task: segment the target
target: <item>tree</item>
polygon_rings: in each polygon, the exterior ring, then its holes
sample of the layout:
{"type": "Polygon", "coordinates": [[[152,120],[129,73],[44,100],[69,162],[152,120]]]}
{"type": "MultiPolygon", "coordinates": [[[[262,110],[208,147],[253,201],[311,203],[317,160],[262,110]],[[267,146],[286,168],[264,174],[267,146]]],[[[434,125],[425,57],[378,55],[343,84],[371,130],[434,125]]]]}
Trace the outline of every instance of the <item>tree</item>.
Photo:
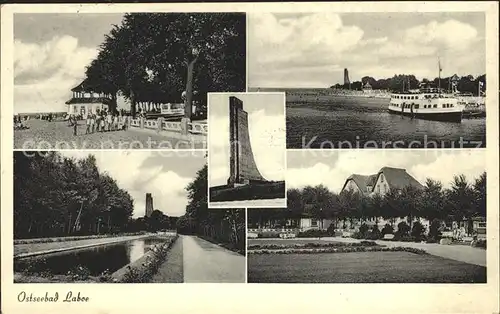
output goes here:
{"type": "Polygon", "coordinates": [[[463,219],[467,219],[467,233],[470,235],[472,231],[472,218],[477,215],[476,208],[476,196],[474,191],[471,185],[467,181],[466,177],[463,175],[459,175],[454,177],[451,187],[447,192],[447,205],[448,211],[454,219],[459,221],[463,219]]]}
{"type": "Polygon", "coordinates": [[[486,188],[487,190],[486,183],[486,172],[483,172],[480,176],[480,177],[476,179],[473,186],[475,197],[475,208],[474,212],[479,216],[486,217],[486,188]]]}
{"type": "Polygon", "coordinates": [[[93,234],[107,232],[119,232],[125,230],[133,211],[133,201],[127,191],[119,188],[115,180],[105,174],[100,173],[96,163],[95,157],[91,155],[77,160],[63,157],[58,152],[32,152],[33,156],[27,156],[28,152],[14,152],[14,238],[21,238],[59,236],[75,234],[93,234]]]}
{"type": "Polygon", "coordinates": [[[188,204],[186,208],[186,213],[178,219],[177,224],[178,232],[182,233],[198,235],[213,240],[228,244],[241,251],[245,251],[245,232],[246,228],[245,221],[245,209],[212,210],[208,209],[207,196],[207,191],[208,187],[207,180],[207,165],[198,171],[194,180],[187,185],[186,190],[188,193],[188,204]]]}
{"type": "Polygon", "coordinates": [[[135,115],[136,102],[152,103],[173,102],[181,99],[182,92],[186,90],[186,116],[190,119],[193,90],[198,90],[200,100],[205,101],[207,92],[224,91],[244,91],[246,86],[246,19],[243,13],[131,13],[124,16],[121,25],[113,27],[101,46],[98,56],[87,68],[86,75],[91,84],[97,86],[113,95],[120,90],[130,101],[132,114],[135,115]]]}
{"type": "Polygon", "coordinates": [[[444,197],[445,199],[443,188],[441,182],[436,181],[431,179],[427,179],[425,185],[423,195],[421,199],[421,216],[433,221],[434,218],[445,218],[444,211],[444,197]]]}

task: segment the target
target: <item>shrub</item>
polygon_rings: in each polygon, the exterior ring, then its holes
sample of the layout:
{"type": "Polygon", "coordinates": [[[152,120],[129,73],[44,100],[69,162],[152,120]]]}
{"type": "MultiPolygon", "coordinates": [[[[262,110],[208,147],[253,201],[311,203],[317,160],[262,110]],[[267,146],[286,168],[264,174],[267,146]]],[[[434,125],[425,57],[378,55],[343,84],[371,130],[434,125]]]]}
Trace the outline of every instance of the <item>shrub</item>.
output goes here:
{"type": "Polygon", "coordinates": [[[386,234],[392,234],[394,233],[394,229],[391,225],[387,223],[384,227],[381,232],[382,236],[382,237],[386,234]]]}
{"type": "Polygon", "coordinates": [[[364,223],[360,226],[359,231],[359,232],[363,237],[363,238],[365,237],[369,229],[369,227],[364,223]]]}
{"type": "Polygon", "coordinates": [[[410,226],[405,222],[400,222],[397,227],[398,230],[396,231],[395,236],[396,237],[400,237],[407,236],[410,230],[410,226]]]}
{"type": "Polygon", "coordinates": [[[333,223],[326,229],[328,230],[326,230],[329,235],[333,235],[334,236],[336,235],[335,230],[335,224],[333,223]]]}
{"type": "Polygon", "coordinates": [[[329,231],[322,230],[312,229],[311,230],[307,230],[303,232],[299,232],[297,236],[297,237],[302,238],[309,238],[309,237],[313,238],[326,237],[331,235],[327,232],[329,231]]]}
{"type": "Polygon", "coordinates": [[[74,281],[75,280],[87,280],[90,276],[90,270],[86,267],[81,265],[77,265],[69,271],[68,270],[68,275],[72,277],[74,281]]]}
{"type": "Polygon", "coordinates": [[[382,237],[382,233],[380,231],[377,226],[373,226],[371,230],[368,232],[367,233],[365,238],[371,240],[377,240],[381,238],[382,237]]]}
{"type": "Polygon", "coordinates": [[[262,232],[258,233],[258,238],[279,238],[279,233],[275,232],[262,232]]]}
{"type": "Polygon", "coordinates": [[[474,241],[472,242],[472,246],[475,247],[482,248],[486,249],[486,240],[480,239],[481,240],[474,241]]]}
{"type": "Polygon", "coordinates": [[[420,241],[422,240],[424,236],[423,236],[425,229],[423,225],[418,221],[417,221],[415,222],[414,223],[411,231],[411,235],[415,240],[416,241],[420,241]]]}
{"type": "Polygon", "coordinates": [[[429,238],[438,242],[441,236],[441,232],[440,229],[441,225],[441,221],[437,219],[433,219],[429,227],[429,232],[428,234],[429,238]]]}
{"type": "Polygon", "coordinates": [[[352,235],[352,238],[357,239],[363,239],[365,238],[363,234],[361,232],[357,231],[358,232],[354,232],[352,235]]]}

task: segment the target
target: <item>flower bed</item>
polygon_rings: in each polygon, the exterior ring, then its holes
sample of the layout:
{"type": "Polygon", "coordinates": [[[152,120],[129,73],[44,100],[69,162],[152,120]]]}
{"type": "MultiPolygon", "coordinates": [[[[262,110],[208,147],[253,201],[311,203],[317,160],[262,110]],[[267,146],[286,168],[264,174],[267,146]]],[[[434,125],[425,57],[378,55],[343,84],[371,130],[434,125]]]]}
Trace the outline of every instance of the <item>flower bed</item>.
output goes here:
{"type": "Polygon", "coordinates": [[[320,248],[343,247],[370,247],[379,246],[375,242],[371,241],[363,241],[359,242],[355,242],[349,243],[337,242],[315,243],[295,243],[273,244],[263,244],[251,245],[247,248],[250,250],[261,249],[271,250],[282,249],[291,249],[314,248],[320,248]]]}
{"type": "Polygon", "coordinates": [[[402,252],[400,251],[408,252],[416,254],[428,254],[426,251],[418,249],[407,247],[395,247],[369,246],[352,246],[354,247],[344,246],[345,247],[340,246],[341,247],[314,248],[295,248],[273,249],[263,249],[249,250],[247,254],[307,254],[330,253],[342,253],[365,252],[402,252]]]}

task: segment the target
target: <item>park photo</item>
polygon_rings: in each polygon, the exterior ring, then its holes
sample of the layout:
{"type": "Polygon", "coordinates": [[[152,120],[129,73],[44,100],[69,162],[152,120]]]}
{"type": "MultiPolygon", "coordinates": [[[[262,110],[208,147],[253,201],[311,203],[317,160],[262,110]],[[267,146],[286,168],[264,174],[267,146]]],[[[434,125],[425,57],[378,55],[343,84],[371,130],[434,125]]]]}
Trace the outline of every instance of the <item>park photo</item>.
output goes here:
{"type": "Polygon", "coordinates": [[[287,189],[287,206],[281,209],[265,208],[249,210],[247,224],[248,282],[253,283],[486,283],[486,190],[485,153],[481,150],[447,151],[414,151],[372,150],[340,151],[328,153],[316,151],[296,150],[288,152],[287,189]]]}
{"type": "Polygon", "coordinates": [[[208,130],[207,117],[207,92],[246,91],[246,15],[242,13],[141,13],[45,14],[14,14],[14,148],[39,150],[62,149],[205,149],[208,130]]]}
{"type": "Polygon", "coordinates": [[[14,156],[14,255],[14,283],[148,283],[245,282],[245,209],[235,209],[209,211],[207,205],[207,170],[205,152],[195,150],[180,152],[138,151],[15,151],[14,156]]]}

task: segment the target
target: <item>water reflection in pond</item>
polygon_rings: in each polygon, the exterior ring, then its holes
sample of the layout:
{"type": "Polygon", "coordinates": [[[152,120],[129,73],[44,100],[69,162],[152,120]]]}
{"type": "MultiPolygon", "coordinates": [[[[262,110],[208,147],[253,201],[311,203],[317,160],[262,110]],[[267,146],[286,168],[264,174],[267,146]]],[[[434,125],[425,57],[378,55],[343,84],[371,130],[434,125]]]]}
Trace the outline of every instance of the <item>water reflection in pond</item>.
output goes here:
{"type": "Polygon", "coordinates": [[[56,275],[61,275],[65,274],[79,266],[84,266],[89,270],[91,275],[98,275],[106,270],[113,272],[130,263],[135,261],[145,254],[151,246],[165,241],[165,239],[155,238],[148,238],[144,239],[139,239],[131,241],[99,246],[94,247],[44,255],[16,260],[14,264],[15,272],[28,271],[36,273],[47,272],[56,275]]]}

